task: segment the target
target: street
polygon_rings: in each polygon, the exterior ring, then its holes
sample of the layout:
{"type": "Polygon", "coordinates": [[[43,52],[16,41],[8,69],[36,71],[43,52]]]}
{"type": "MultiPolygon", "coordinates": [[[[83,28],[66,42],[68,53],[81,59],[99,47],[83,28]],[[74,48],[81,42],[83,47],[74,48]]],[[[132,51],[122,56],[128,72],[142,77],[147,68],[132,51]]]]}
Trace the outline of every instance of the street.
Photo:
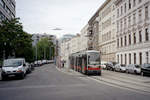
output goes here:
{"type": "MultiPolygon", "coordinates": [[[[146,77],[142,78],[142,76],[123,74],[125,73],[120,73],[104,71],[102,74],[102,83],[100,80],[99,82],[91,78],[100,78],[100,76],[88,76],[77,74],[79,75],[72,75],[64,73],[56,69],[56,66],[52,64],[48,64],[40,67],[35,68],[35,72],[34,70],[31,74],[28,74],[26,78],[22,80],[11,78],[9,80],[5,81],[0,81],[0,100],[99,100],[149,100],[150,96],[150,93],[141,91],[124,88],[119,88],[123,85],[120,85],[120,87],[115,86],[107,84],[104,83],[108,80],[104,80],[111,76],[113,81],[118,82],[117,79],[119,80],[122,79],[122,82],[121,84],[126,82],[123,82],[123,79],[127,79],[125,76],[132,77],[134,77],[134,79],[138,78],[137,85],[136,86],[142,86],[142,85],[146,86],[149,88],[148,83],[149,80],[145,80],[148,84],[140,83],[143,79],[150,79],[149,77],[146,77]],[[118,76],[122,78],[117,78],[115,78],[118,76]],[[112,77],[115,75],[116,77],[112,77]],[[140,85],[139,84],[143,84],[141,85],[140,85]]],[[[127,78],[131,81],[132,78],[127,78]]],[[[136,84],[135,80],[134,81],[136,84]]]]}

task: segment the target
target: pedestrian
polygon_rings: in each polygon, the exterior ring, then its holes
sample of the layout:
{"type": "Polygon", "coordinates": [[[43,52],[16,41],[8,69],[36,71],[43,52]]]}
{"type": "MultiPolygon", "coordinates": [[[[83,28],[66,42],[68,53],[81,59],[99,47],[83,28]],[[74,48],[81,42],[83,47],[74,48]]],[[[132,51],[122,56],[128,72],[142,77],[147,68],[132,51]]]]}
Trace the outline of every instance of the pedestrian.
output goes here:
{"type": "Polygon", "coordinates": [[[62,68],[64,68],[64,59],[62,62],[62,68]]]}

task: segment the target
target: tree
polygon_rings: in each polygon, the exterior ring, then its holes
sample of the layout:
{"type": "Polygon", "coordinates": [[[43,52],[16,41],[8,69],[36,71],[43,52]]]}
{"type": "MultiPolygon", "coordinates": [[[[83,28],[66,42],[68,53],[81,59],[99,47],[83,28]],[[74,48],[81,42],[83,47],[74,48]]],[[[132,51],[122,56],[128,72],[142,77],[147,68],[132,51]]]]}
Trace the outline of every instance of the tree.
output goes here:
{"type": "Polygon", "coordinates": [[[31,61],[33,60],[33,56],[32,43],[31,35],[23,31],[23,28],[22,23],[19,22],[20,19],[18,18],[14,18],[16,19],[2,21],[0,25],[0,47],[3,47],[1,48],[0,49],[0,56],[1,60],[4,54],[5,56],[5,58],[12,57],[12,56],[17,57],[27,58],[26,59],[27,61],[31,61]]]}
{"type": "Polygon", "coordinates": [[[37,57],[39,60],[44,59],[48,59],[46,60],[51,59],[54,57],[54,53],[55,51],[53,41],[52,43],[51,39],[47,38],[43,38],[37,43],[36,47],[34,47],[34,48],[36,52],[36,48],[37,46],[37,57]]]}

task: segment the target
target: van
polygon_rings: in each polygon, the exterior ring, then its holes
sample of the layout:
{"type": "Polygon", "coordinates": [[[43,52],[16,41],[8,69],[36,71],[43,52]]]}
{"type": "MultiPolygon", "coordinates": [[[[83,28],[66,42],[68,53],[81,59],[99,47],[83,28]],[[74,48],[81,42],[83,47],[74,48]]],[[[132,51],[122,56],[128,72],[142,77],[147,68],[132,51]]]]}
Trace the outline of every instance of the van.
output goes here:
{"type": "Polygon", "coordinates": [[[19,58],[17,59],[7,59],[3,61],[2,69],[2,73],[1,74],[2,80],[5,80],[7,77],[12,76],[18,76],[22,79],[26,76],[26,72],[28,68],[27,67],[25,61],[25,59],[23,58],[19,58]]]}

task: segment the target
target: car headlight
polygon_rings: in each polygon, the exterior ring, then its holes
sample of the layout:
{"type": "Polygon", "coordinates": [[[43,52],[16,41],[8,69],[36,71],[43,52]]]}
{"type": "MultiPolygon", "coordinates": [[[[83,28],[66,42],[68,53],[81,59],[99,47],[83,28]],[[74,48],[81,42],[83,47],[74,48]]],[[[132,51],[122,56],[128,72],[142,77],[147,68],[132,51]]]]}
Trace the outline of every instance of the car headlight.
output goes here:
{"type": "Polygon", "coordinates": [[[17,72],[22,72],[22,68],[18,68],[17,72]]]}

